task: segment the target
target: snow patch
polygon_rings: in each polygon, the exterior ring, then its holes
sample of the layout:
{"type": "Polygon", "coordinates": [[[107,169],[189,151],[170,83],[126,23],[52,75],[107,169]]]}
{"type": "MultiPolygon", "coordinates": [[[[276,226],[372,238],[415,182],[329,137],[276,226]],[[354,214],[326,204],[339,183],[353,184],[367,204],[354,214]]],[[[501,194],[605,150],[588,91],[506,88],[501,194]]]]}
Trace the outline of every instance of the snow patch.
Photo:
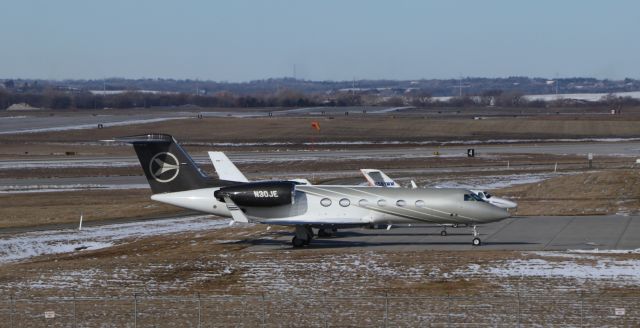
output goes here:
{"type": "Polygon", "coordinates": [[[67,253],[83,249],[99,249],[123,243],[128,239],[159,235],[224,228],[228,226],[229,220],[214,218],[207,215],[202,216],[184,217],[169,219],[89,227],[84,227],[81,231],[75,230],[53,230],[30,232],[8,235],[10,236],[0,235],[0,263],[23,260],[35,256],[54,254],[67,253]]]}
{"type": "Polygon", "coordinates": [[[522,184],[537,183],[552,178],[564,175],[576,174],[578,172],[564,172],[562,173],[549,173],[527,174],[500,175],[498,176],[486,176],[462,178],[456,178],[459,180],[438,182],[430,186],[438,188],[452,188],[475,189],[488,190],[499,189],[522,184]]]}
{"type": "MultiPolygon", "coordinates": [[[[84,124],[55,127],[42,128],[28,129],[12,130],[6,131],[0,131],[0,135],[7,134],[35,133],[46,132],[51,132],[73,130],[93,129],[98,127],[98,124],[93,123],[91,124],[84,124]]],[[[130,125],[139,124],[146,124],[159,122],[171,120],[186,119],[188,117],[164,117],[162,118],[142,119],[136,120],[132,120],[117,122],[102,123],[102,127],[109,127],[130,125]]]]}
{"type": "MultiPolygon", "coordinates": [[[[470,264],[464,269],[459,270],[453,273],[459,276],[482,276],[489,275],[504,278],[522,278],[527,277],[549,279],[563,279],[586,280],[623,286],[640,284],[640,259],[620,259],[603,256],[593,256],[594,253],[578,254],[574,251],[569,252],[536,252],[524,253],[542,257],[529,259],[513,259],[493,262],[485,265],[470,264]]],[[[605,253],[606,254],[617,254],[624,252],[619,250],[605,253]]]]}
{"type": "Polygon", "coordinates": [[[69,185],[21,185],[15,186],[11,185],[7,186],[0,186],[0,194],[16,194],[31,193],[56,192],[86,190],[117,190],[140,189],[145,189],[149,187],[148,184],[73,184],[69,185]]]}

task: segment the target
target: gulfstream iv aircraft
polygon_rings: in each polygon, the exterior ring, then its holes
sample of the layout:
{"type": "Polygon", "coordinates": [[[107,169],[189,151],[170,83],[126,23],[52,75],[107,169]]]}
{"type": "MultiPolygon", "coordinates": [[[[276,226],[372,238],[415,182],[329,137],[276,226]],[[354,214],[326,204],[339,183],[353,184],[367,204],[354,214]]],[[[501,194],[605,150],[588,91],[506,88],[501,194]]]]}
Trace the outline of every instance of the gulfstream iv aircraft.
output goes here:
{"type": "Polygon", "coordinates": [[[199,168],[172,136],[164,134],[148,134],[117,138],[114,141],[132,143],[153,193],[151,200],[225,217],[230,217],[237,222],[256,222],[265,224],[291,226],[295,227],[295,233],[291,243],[296,247],[308,245],[314,236],[313,227],[322,235],[326,229],[379,224],[435,223],[439,224],[468,225],[473,227],[473,245],[479,246],[481,242],[476,226],[480,224],[502,220],[510,216],[507,211],[483,201],[468,190],[462,189],[424,189],[382,188],[365,186],[305,185],[292,181],[239,182],[210,178],[199,168]]]}

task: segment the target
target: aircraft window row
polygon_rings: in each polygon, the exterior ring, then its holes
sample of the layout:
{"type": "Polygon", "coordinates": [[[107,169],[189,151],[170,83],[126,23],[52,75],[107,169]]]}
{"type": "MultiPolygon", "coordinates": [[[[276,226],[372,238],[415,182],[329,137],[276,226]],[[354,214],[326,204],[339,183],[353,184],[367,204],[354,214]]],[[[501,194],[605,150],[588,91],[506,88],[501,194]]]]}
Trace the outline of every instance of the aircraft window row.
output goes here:
{"type": "MultiPolygon", "coordinates": [[[[343,207],[347,207],[351,204],[350,200],[346,198],[341,198],[338,204],[343,207]]],[[[321,206],[328,207],[332,205],[331,199],[327,198],[323,198],[320,202],[321,206]]],[[[422,200],[418,200],[415,202],[415,206],[420,208],[424,208],[427,204],[422,200]]],[[[358,203],[361,207],[369,206],[369,201],[365,199],[361,199],[358,203]]],[[[377,205],[381,207],[387,206],[387,200],[383,199],[377,200],[377,205]]],[[[403,200],[396,201],[396,206],[403,207],[407,206],[407,201],[403,200]]],[[[472,196],[465,194],[465,201],[474,200],[481,201],[476,195],[474,199],[472,196]]]]}

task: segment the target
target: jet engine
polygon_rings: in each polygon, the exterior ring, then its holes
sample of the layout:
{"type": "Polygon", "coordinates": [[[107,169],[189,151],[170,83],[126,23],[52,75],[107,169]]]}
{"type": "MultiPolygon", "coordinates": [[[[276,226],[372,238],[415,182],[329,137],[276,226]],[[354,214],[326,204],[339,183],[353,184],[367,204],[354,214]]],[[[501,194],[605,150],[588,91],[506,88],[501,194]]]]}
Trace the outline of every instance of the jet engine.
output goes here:
{"type": "Polygon", "coordinates": [[[279,181],[273,182],[262,182],[248,183],[221,188],[214,193],[214,197],[223,203],[226,195],[238,206],[260,207],[266,207],[286,205],[292,204],[294,200],[295,182],[285,181],[279,181]]]}

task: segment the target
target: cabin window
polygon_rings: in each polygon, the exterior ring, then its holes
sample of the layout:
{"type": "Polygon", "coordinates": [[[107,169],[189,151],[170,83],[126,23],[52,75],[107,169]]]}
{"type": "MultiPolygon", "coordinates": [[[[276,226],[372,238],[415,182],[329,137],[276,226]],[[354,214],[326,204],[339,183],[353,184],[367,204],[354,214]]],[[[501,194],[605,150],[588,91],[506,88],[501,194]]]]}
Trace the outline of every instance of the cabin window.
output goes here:
{"type": "Polygon", "coordinates": [[[323,198],[320,202],[321,205],[325,207],[329,207],[332,203],[332,201],[328,198],[323,198]]]}
{"type": "Polygon", "coordinates": [[[350,200],[348,199],[344,198],[339,201],[340,206],[344,207],[348,207],[350,204],[350,200]]]}
{"type": "Polygon", "coordinates": [[[378,206],[382,206],[381,207],[388,205],[387,204],[386,200],[382,199],[377,202],[378,206]]]}
{"type": "Polygon", "coordinates": [[[362,208],[363,207],[367,206],[369,202],[365,199],[361,199],[359,202],[359,204],[362,208]]]}
{"type": "Polygon", "coordinates": [[[422,208],[426,206],[425,202],[422,200],[417,200],[415,203],[416,207],[422,208]]]}
{"type": "Polygon", "coordinates": [[[404,200],[398,200],[396,203],[396,204],[398,207],[402,207],[406,206],[406,201],[404,200]]]}

